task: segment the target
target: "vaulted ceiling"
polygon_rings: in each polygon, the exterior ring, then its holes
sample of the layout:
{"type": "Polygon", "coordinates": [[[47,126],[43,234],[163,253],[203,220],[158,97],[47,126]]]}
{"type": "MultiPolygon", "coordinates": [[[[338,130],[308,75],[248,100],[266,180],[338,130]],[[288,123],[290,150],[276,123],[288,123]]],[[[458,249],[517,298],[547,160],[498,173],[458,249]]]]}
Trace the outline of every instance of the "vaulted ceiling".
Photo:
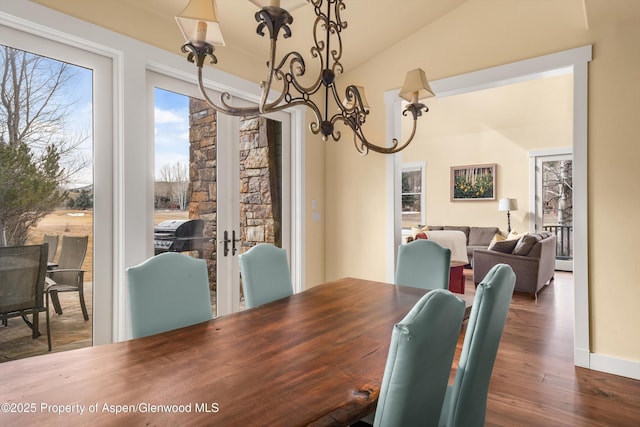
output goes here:
{"type": "MultiPolygon", "coordinates": [[[[342,62],[346,70],[354,67],[450,12],[469,0],[345,0],[346,8],[341,16],[349,25],[342,35],[345,55],[342,62]]],[[[31,0],[37,3],[169,51],[179,53],[183,40],[174,18],[188,4],[187,0],[31,0]]],[[[218,17],[226,45],[216,49],[220,57],[224,56],[225,49],[235,49],[262,61],[266,60],[265,56],[268,40],[255,34],[257,24],[254,18],[257,7],[248,0],[216,0],[218,17]]],[[[281,43],[282,50],[296,50],[302,53],[308,52],[312,44],[311,31],[315,17],[313,7],[305,6],[292,12],[294,19],[292,27],[293,37],[281,43]]]]}

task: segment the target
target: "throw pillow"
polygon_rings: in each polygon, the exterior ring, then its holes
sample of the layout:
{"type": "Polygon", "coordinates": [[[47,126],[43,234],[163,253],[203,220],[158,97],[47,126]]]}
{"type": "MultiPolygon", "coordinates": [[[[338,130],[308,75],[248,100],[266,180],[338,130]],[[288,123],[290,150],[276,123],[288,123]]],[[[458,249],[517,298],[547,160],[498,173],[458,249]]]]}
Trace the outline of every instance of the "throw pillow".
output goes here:
{"type": "Polygon", "coordinates": [[[505,236],[504,236],[498,232],[499,233],[495,233],[489,245],[489,250],[497,242],[503,241],[506,240],[505,236]]]}
{"type": "Polygon", "coordinates": [[[507,240],[499,241],[495,242],[489,249],[495,251],[507,254],[511,254],[513,251],[515,247],[518,242],[518,240],[512,239],[511,240],[507,240]]]}
{"type": "Polygon", "coordinates": [[[530,235],[524,235],[518,240],[516,245],[512,253],[513,255],[526,256],[530,252],[533,247],[538,241],[537,237],[530,235]]]}
{"type": "Polygon", "coordinates": [[[516,239],[517,240],[524,235],[528,233],[518,233],[517,231],[513,230],[508,234],[507,239],[508,240],[516,239]]]}
{"type": "Polygon", "coordinates": [[[415,239],[428,239],[428,237],[425,232],[420,232],[415,235],[415,239]]]}

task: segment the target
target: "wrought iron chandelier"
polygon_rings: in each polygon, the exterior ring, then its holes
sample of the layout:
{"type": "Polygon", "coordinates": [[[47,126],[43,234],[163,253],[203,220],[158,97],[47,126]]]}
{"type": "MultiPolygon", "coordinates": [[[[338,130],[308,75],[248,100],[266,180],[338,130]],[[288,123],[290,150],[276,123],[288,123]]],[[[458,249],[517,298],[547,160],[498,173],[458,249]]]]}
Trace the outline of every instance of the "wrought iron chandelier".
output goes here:
{"type": "Polygon", "coordinates": [[[381,146],[367,141],[362,128],[370,111],[361,86],[347,85],[342,101],[335,86],[336,74],[342,73],[342,32],[347,26],[347,22],[342,20],[341,13],[346,7],[345,0],[249,0],[261,9],[254,15],[258,24],[257,33],[264,37],[266,29],[270,38],[270,52],[267,79],[261,82],[261,100],[257,107],[238,107],[230,104],[231,95],[226,92],[221,94],[218,104],[207,95],[203,82],[202,69],[207,57],[214,64],[218,62],[214,54],[214,45],[225,45],[217,19],[214,0],[190,0],[187,6],[176,18],[186,42],[182,47],[182,52],[188,54],[187,59],[197,65],[199,88],[205,100],[214,110],[234,116],[254,116],[282,110],[294,106],[304,105],[313,111],[315,118],[310,124],[312,134],[321,134],[325,142],[330,136],[337,142],[342,134],[334,128],[337,122],[342,122],[352,130],[354,135],[354,144],[359,153],[365,155],[370,151],[386,154],[398,153],[414,139],[418,118],[429,109],[418,100],[434,96],[423,70],[419,68],[408,72],[399,96],[409,102],[402,114],[406,117],[409,112],[413,119],[413,129],[408,139],[401,143],[394,138],[390,146],[381,146]],[[287,9],[281,7],[281,3],[290,10],[309,4],[314,7],[316,18],[313,28],[314,45],[311,49],[311,57],[318,62],[320,71],[315,81],[307,85],[301,81],[307,68],[301,53],[292,51],[277,59],[277,40],[282,31],[284,39],[291,37],[292,16],[287,9]],[[313,101],[312,97],[324,91],[322,108],[313,101]],[[277,96],[272,101],[272,85],[277,81],[280,86],[277,96]],[[330,99],[334,99],[338,112],[331,114],[329,110],[330,99]]]}

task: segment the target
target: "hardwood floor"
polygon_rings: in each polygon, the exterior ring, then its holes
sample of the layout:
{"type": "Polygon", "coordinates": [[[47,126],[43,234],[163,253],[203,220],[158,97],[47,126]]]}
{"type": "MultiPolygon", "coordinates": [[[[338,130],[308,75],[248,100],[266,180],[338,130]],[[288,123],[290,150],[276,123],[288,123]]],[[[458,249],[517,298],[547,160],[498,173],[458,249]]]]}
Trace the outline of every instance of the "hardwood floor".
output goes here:
{"type": "MultiPolygon", "coordinates": [[[[573,274],[557,272],[555,282],[541,290],[537,301],[525,294],[514,294],[492,375],[487,404],[486,426],[640,426],[640,381],[575,367],[573,363],[573,274]]],[[[472,294],[475,289],[466,271],[466,294],[472,294]]],[[[456,369],[464,334],[461,334],[454,364],[456,369]]]]}

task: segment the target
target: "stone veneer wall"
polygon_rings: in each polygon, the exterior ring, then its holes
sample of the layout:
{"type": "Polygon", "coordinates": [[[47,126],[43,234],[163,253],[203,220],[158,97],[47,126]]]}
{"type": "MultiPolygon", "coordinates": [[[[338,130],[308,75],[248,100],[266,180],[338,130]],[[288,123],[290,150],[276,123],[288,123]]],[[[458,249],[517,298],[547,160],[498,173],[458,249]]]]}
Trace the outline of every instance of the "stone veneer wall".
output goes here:
{"type": "Polygon", "coordinates": [[[189,219],[202,219],[204,223],[203,235],[212,238],[212,242],[203,244],[203,257],[207,263],[211,287],[216,283],[216,267],[217,217],[217,179],[216,174],[217,158],[216,143],[217,125],[215,112],[202,100],[190,98],[189,108],[190,116],[190,137],[189,191],[189,219]]]}
{"type": "MultiPolygon", "coordinates": [[[[239,254],[244,252],[256,244],[266,242],[280,245],[280,195],[278,182],[277,149],[275,138],[268,137],[273,128],[266,119],[259,117],[241,119],[240,130],[240,232],[239,254]]],[[[220,230],[220,237],[217,228],[217,188],[216,113],[203,101],[191,98],[190,103],[190,159],[189,218],[198,218],[204,220],[204,236],[212,238],[213,242],[204,245],[203,256],[208,266],[210,282],[213,290],[216,282],[216,250],[222,250],[223,245],[214,243],[222,241],[224,230],[220,230]]],[[[232,230],[228,230],[230,239],[232,230]]]]}
{"type": "Polygon", "coordinates": [[[279,232],[280,214],[277,208],[281,205],[278,187],[276,156],[276,151],[272,139],[268,138],[268,121],[261,117],[257,117],[243,120],[240,127],[240,203],[241,253],[258,243],[271,243],[280,244],[279,232]]]}

